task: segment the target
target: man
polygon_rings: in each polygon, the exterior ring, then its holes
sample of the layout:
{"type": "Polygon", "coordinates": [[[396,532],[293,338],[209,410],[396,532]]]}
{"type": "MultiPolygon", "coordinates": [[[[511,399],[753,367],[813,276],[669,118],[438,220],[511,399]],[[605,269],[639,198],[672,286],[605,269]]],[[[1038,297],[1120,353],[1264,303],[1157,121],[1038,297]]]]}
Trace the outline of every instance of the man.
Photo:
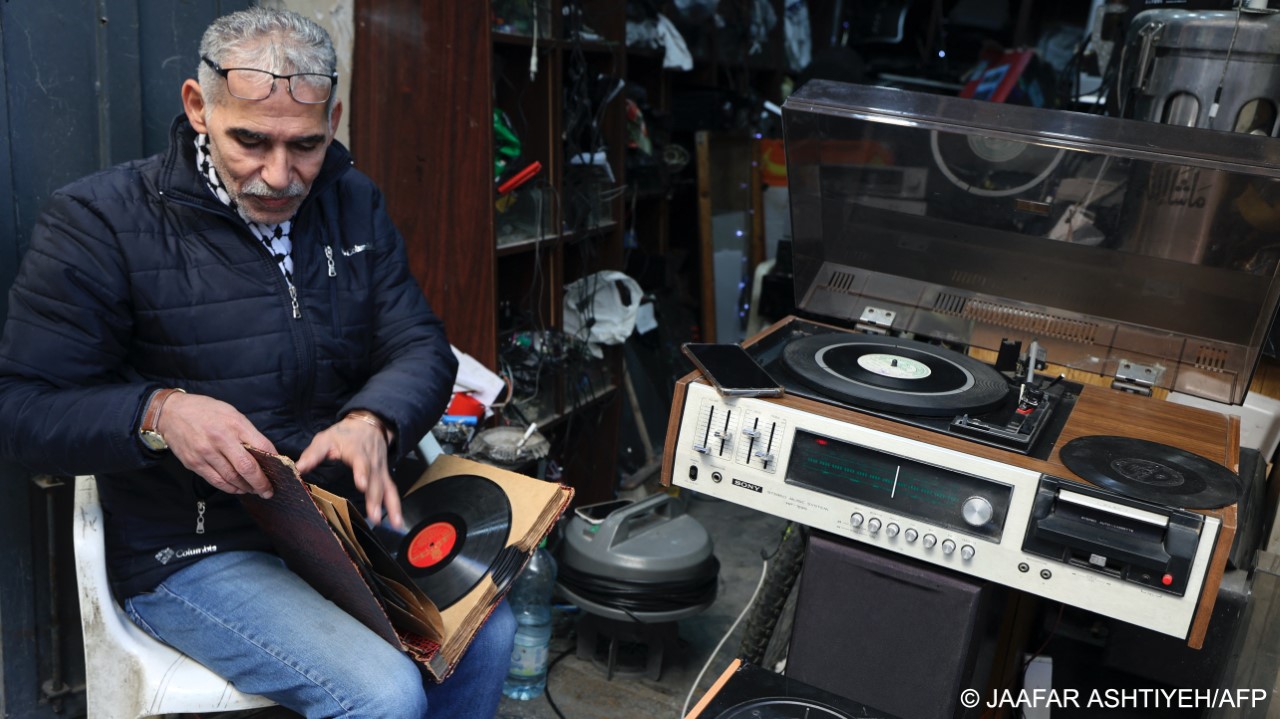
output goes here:
{"type": "Polygon", "coordinates": [[[424,688],[414,662],[310,589],[276,557],[235,496],[252,492],[269,499],[271,486],[244,445],[293,456],[307,478],[353,498],[373,520],[401,524],[399,490],[388,470],[442,414],[457,366],[442,329],[408,270],[403,241],[385,213],[381,195],[332,138],[343,108],[334,98],[336,56],[325,30],[294,13],[256,8],[217,19],[202,37],[198,77],[180,88],[184,112],[174,123],[168,153],[99,172],[56,192],[38,223],[11,295],[10,313],[0,347],[0,453],[43,473],[97,475],[106,521],[109,572],[116,595],[139,626],[230,680],[242,691],[263,694],[308,717],[492,717],[511,651],[514,622],[505,604],[494,613],[449,680],[424,688]]]}

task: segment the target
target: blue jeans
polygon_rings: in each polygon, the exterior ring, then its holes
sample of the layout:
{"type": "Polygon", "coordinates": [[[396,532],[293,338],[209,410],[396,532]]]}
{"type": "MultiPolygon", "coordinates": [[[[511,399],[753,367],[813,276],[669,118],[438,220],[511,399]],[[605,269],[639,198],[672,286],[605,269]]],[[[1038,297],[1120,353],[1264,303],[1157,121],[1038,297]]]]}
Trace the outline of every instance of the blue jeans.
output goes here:
{"type": "Polygon", "coordinates": [[[232,552],[210,556],[170,576],[152,592],[127,599],[124,609],[141,628],[221,675],[243,692],[267,696],[281,705],[310,718],[331,717],[382,719],[480,719],[495,716],[512,650],[516,622],[505,601],[496,608],[459,663],[453,675],[440,684],[426,682],[411,659],[323,597],[285,567],[280,558],[261,552],[232,552]]]}

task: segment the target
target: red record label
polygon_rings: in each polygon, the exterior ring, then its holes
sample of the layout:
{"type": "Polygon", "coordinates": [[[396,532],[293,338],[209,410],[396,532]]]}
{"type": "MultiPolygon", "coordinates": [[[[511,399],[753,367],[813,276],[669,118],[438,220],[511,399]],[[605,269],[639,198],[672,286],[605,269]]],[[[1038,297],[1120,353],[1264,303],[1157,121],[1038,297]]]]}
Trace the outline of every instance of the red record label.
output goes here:
{"type": "Polygon", "coordinates": [[[419,568],[428,568],[436,564],[450,555],[457,541],[457,529],[451,523],[440,521],[423,527],[415,536],[407,548],[407,560],[413,566],[419,568]]]}
{"type": "Polygon", "coordinates": [[[420,487],[403,498],[402,507],[405,523],[411,528],[399,541],[394,560],[441,611],[452,605],[475,587],[492,568],[504,549],[510,529],[511,507],[502,489],[495,481],[476,475],[461,474],[443,477],[420,487]]]}

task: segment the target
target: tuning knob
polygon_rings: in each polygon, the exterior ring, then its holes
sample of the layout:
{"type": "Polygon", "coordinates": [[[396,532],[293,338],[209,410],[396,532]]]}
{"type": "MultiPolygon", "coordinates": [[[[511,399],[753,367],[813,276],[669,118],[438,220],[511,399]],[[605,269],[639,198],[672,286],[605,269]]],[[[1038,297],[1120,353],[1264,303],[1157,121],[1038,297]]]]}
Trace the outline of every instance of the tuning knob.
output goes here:
{"type": "Polygon", "coordinates": [[[978,496],[972,496],[964,501],[962,508],[962,516],[969,525],[976,527],[984,526],[992,519],[994,512],[992,505],[986,498],[978,496]]]}

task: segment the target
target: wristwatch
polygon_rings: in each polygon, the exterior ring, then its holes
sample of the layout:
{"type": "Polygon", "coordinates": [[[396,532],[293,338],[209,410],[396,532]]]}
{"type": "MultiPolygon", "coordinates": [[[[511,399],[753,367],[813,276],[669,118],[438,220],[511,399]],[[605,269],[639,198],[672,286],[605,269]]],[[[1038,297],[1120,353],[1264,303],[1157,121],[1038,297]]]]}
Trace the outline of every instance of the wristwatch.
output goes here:
{"type": "Polygon", "coordinates": [[[174,392],[186,392],[178,388],[167,388],[156,391],[152,396],[148,404],[139,429],[139,436],[144,445],[149,449],[156,452],[162,452],[168,449],[168,444],[158,430],[159,422],[164,403],[174,392]]]}

